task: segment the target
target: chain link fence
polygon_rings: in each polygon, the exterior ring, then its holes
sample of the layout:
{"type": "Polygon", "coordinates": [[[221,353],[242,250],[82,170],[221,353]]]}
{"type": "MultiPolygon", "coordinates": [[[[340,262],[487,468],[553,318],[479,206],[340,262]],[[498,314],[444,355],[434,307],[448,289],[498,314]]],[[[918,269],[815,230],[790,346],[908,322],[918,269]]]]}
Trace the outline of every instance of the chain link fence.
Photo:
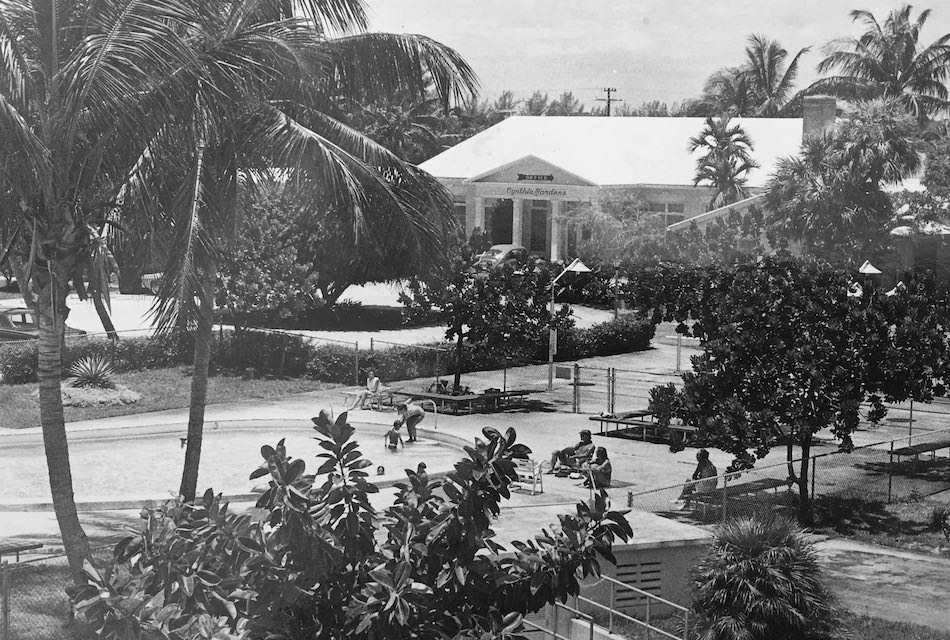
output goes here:
{"type": "MultiPolygon", "coordinates": [[[[950,505],[950,428],[918,433],[855,448],[850,453],[839,451],[834,443],[818,443],[813,450],[817,452],[808,458],[807,495],[818,513],[834,521],[847,516],[846,512],[879,509],[890,503],[931,499],[950,505]]],[[[713,485],[712,478],[628,493],[628,506],[673,518],[706,524],[722,522],[740,516],[775,514],[796,515],[801,496],[799,484],[791,482],[792,472],[797,477],[803,467],[799,458],[792,461],[767,465],[736,473],[720,473],[713,485]]]]}

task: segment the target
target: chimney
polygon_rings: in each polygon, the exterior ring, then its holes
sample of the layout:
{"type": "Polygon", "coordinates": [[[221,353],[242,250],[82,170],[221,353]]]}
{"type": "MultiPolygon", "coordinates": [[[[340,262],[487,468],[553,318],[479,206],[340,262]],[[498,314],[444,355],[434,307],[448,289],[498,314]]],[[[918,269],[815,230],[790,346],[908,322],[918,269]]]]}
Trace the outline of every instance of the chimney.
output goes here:
{"type": "Polygon", "coordinates": [[[836,97],[824,95],[804,96],[803,105],[803,139],[831,132],[835,128],[836,114],[836,97]]]}

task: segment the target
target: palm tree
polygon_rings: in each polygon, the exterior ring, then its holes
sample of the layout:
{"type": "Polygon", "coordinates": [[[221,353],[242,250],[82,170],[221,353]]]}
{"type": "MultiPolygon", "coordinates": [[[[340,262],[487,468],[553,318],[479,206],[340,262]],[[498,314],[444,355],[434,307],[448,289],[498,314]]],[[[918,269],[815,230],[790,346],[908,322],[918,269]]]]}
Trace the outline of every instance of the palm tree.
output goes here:
{"type": "Polygon", "coordinates": [[[914,21],[911,16],[912,6],[908,4],[890,12],[882,25],[868,10],[855,10],[850,13],[853,22],[861,23],[866,29],[860,36],[835,40],[826,45],[827,55],[818,65],[818,71],[823,74],[835,74],[818,80],[807,89],[809,93],[825,92],[847,99],[867,99],[880,97],[898,100],[906,110],[921,122],[947,110],[950,105],[946,83],[950,75],[950,34],[945,34],[925,47],[919,42],[920,32],[930,15],[930,9],[921,11],[914,21]]]}
{"type": "Polygon", "coordinates": [[[310,199],[312,211],[328,207],[347,214],[357,236],[370,216],[396,216],[407,230],[430,238],[440,231],[430,212],[452,213],[452,200],[436,180],[339,120],[337,102],[380,103],[395,96],[423,96],[429,82],[443,104],[474,92],[475,79],[468,65],[453,50],[422,36],[363,33],[330,39],[323,34],[341,30],[359,31],[366,27],[360,0],[317,0],[296,5],[307,14],[305,20],[293,17],[288,3],[253,0],[202,0],[187,39],[199,62],[200,73],[177,77],[170,109],[175,118],[153,138],[136,167],[132,182],[149,187],[132,189],[129,204],[144,207],[153,199],[153,226],[158,229],[165,252],[165,275],[153,310],[158,331],[166,332],[190,325],[196,333],[187,440],[180,492],[186,501],[196,498],[212,338],[214,291],[219,257],[232,241],[239,193],[276,177],[310,199]]]}
{"type": "Polygon", "coordinates": [[[749,195],[745,187],[748,172],[759,166],[752,158],[753,142],[739,124],[732,124],[730,113],[724,113],[718,118],[706,118],[704,129],[689,141],[689,152],[702,151],[703,155],[697,159],[697,167],[693,185],[704,184],[713,188],[714,194],[710,202],[710,208],[717,208],[737,201],[749,195]]]}
{"type": "Polygon", "coordinates": [[[191,8],[185,0],[62,0],[55,2],[8,0],[0,5],[0,133],[4,145],[0,166],[0,213],[16,234],[6,253],[15,270],[25,303],[33,310],[38,322],[38,366],[40,413],[53,504],[73,578],[82,580],[82,562],[89,555],[88,543],[76,513],[60,389],[62,374],[62,345],[68,293],[73,289],[82,297],[104,295],[105,289],[93,274],[104,264],[102,230],[115,203],[115,185],[122,181],[141,149],[142,142],[160,126],[156,115],[163,107],[153,88],[176,69],[186,68],[194,57],[176,34],[183,29],[191,8]]]}
{"type": "Polygon", "coordinates": [[[882,249],[892,215],[892,205],[884,187],[917,172],[920,162],[913,139],[915,124],[898,103],[873,101],[858,103],[849,119],[841,123],[833,134],[805,139],[798,156],[780,159],[766,189],[765,203],[770,231],[784,238],[801,242],[804,250],[835,262],[853,260],[882,249]]]}
{"type": "Polygon", "coordinates": [[[695,568],[693,608],[701,615],[701,640],[816,640],[836,637],[837,623],[833,595],[823,582],[822,570],[815,549],[803,530],[789,519],[735,519],[717,529],[710,549],[695,568]]]}
{"type": "Polygon", "coordinates": [[[748,37],[748,45],[745,50],[746,56],[745,73],[758,106],[752,115],[763,117],[773,117],[785,114],[791,104],[795,104],[795,98],[792,94],[795,80],[797,76],[799,60],[810,48],[802,48],[786,66],[788,52],[776,41],[760,35],[753,34],[748,37]]]}
{"type": "Polygon", "coordinates": [[[710,76],[705,83],[699,109],[705,113],[728,113],[733,116],[745,116],[752,115],[758,107],[748,73],[743,67],[728,67],[719,70],[710,76]]]}

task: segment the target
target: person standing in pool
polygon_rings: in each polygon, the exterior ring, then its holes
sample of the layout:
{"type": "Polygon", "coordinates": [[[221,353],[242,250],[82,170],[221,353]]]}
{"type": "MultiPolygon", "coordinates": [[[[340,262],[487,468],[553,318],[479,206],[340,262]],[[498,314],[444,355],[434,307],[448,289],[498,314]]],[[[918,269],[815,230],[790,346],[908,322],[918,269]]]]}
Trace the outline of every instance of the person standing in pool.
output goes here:
{"type": "Polygon", "coordinates": [[[400,418],[400,422],[406,426],[409,442],[417,442],[417,434],[416,427],[425,418],[425,411],[421,406],[415,405],[410,401],[397,406],[397,414],[400,418]]]}
{"type": "Polygon", "coordinates": [[[398,420],[393,423],[393,427],[385,434],[384,439],[385,445],[388,450],[392,452],[397,451],[399,446],[405,447],[404,442],[399,431],[401,424],[398,420]]]}

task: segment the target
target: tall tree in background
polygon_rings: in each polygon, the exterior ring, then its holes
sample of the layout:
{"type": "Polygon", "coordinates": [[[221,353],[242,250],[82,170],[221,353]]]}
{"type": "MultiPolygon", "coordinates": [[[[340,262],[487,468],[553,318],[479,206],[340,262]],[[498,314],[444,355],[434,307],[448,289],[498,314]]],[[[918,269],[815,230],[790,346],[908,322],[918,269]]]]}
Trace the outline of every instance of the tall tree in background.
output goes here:
{"type": "Polygon", "coordinates": [[[798,94],[793,93],[800,57],[808,51],[807,47],[799,50],[789,62],[788,52],[776,41],[761,35],[754,34],[749,36],[745,52],[745,61],[738,66],[722,68],[711,75],[706,81],[701,99],[691,107],[707,116],[727,112],[733,116],[780,117],[797,116],[795,107],[799,105],[798,94]]]}
{"type": "Polygon", "coordinates": [[[781,115],[801,115],[797,113],[789,113],[798,103],[793,95],[794,85],[798,72],[800,57],[808,51],[809,47],[801,48],[786,65],[789,53],[778,42],[761,35],[754,34],[749,36],[746,50],[746,62],[744,67],[752,93],[758,106],[752,115],[759,117],[773,117],[781,115]]]}
{"type": "Polygon", "coordinates": [[[893,209],[884,185],[901,181],[919,168],[919,161],[914,140],[915,123],[898,104],[875,101],[859,104],[851,116],[833,134],[806,140],[798,156],[781,159],[768,184],[765,201],[769,233],[777,237],[799,242],[805,252],[835,262],[872,259],[882,250],[886,240],[893,209]]]}
{"type": "Polygon", "coordinates": [[[915,20],[911,18],[912,6],[907,4],[890,12],[882,24],[868,10],[855,10],[850,13],[852,21],[861,24],[866,29],[860,36],[839,39],[827,44],[827,55],[818,65],[818,71],[823,74],[832,74],[813,83],[808,89],[809,93],[825,92],[847,99],[860,99],[883,98],[896,100],[912,115],[922,122],[947,111],[950,105],[946,83],[950,75],[950,34],[944,34],[925,47],[919,40],[921,32],[931,13],[929,9],[921,11],[915,20]]]}
{"type": "Polygon", "coordinates": [[[713,188],[714,194],[709,204],[709,208],[717,208],[737,201],[747,196],[748,192],[745,187],[748,172],[759,166],[752,158],[753,142],[741,125],[731,123],[732,117],[727,111],[718,118],[706,118],[704,129],[689,141],[689,152],[698,152],[702,154],[697,160],[694,185],[702,184],[713,188]]]}

